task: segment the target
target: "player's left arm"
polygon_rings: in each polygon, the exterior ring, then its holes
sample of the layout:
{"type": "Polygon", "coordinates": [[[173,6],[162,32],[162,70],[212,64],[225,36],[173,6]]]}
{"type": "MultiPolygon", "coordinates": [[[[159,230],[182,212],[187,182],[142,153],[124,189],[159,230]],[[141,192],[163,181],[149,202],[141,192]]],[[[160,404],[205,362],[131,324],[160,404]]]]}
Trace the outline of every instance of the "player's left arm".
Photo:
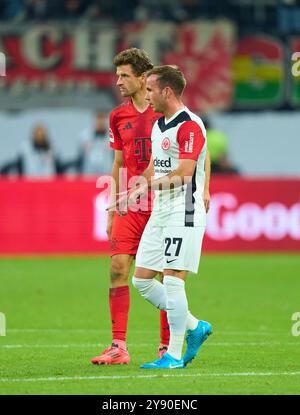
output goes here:
{"type": "Polygon", "coordinates": [[[148,183],[151,181],[151,178],[154,174],[154,168],[153,161],[153,157],[151,156],[148,166],[144,171],[142,174],[142,176],[146,179],[148,183]]]}
{"type": "Polygon", "coordinates": [[[179,163],[177,168],[169,174],[158,179],[153,180],[153,176],[149,176],[149,180],[144,183],[142,181],[138,181],[139,186],[131,192],[128,196],[128,203],[129,205],[136,202],[137,198],[145,194],[149,189],[154,190],[167,190],[179,187],[190,182],[194,174],[197,162],[196,160],[184,158],[179,160],[179,163]]]}
{"type": "Polygon", "coordinates": [[[128,205],[135,203],[138,198],[146,193],[148,189],[155,190],[167,190],[182,186],[183,184],[187,184],[191,181],[196,167],[197,161],[190,159],[181,159],[176,169],[167,175],[161,177],[161,178],[153,180],[152,176],[151,178],[144,183],[140,181],[136,182],[140,185],[129,194],[128,195],[128,205]]]}
{"type": "Polygon", "coordinates": [[[161,190],[170,189],[182,186],[182,185],[187,184],[191,181],[194,173],[197,162],[192,159],[181,159],[179,162],[178,167],[169,174],[158,179],[152,180],[151,185],[152,190],[161,190]]]}
{"type": "Polygon", "coordinates": [[[203,196],[204,204],[206,212],[207,213],[209,209],[210,205],[210,193],[209,189],[211,172],[211,161],[209,152],[208,149],[206,153],[205,164],[205,180],[203,196]]]}

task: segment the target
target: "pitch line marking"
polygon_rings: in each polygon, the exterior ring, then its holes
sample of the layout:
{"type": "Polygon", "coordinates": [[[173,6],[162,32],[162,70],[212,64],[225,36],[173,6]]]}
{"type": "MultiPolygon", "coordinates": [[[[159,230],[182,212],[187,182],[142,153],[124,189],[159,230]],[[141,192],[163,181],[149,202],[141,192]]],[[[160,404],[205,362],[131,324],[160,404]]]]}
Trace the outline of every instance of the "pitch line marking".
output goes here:
{"type": "Polygon", "coordinates": [[[126,375],[98,376],[82,376],[60,377],[22,378],[17,378],[13,379],[5,378],[0,378],[0,382],[5,383],[28,382],[44,382],[59,381],[90,380],[94,380],[131,379],[154,378],[171,378],[194,377],[246,377],[257,376],[261,377],[282,376],[300,376],[300,371],[296,372],[256,372],[224,373],[211,373],[203,374],[199,373],[191,374],[161,374],[153,375],[155,374],[143,375],[126,375]]]}
{"type": "MultiPolygon", "coordinates": [[[[88,328],[84,329],[76,328],[78,329],[52,328],[16,328],[12,329],[8,329],[7,332],[12,334],[17,333],[39,333],[43,332],[48,333],[66,332],[73,333],[92,332],[101,333],[107,333],[109,329],[98,329],[88,328]]],[[[243,335],[241,336],[250,335],[270,335],[280,333],[282,333],[282,330],[269,330],[247,331],[237,331],[229,330],[222,328],[219,329],[221,330],[215,331],[215,334],[230,335],[243,335]]],[[[132,333],[153,333],[153,330],[131,330],[132,333]]]]}
{"type": "MultiPolygon", "coordinates": [[[[80,343],[73,344],[8,344],[0,345],[0,349],[10,349],[33,348],[92,348],[96,348],[103,347],[107,346],[107,343],[86,343],[88,344],[80,343]]],[[[292,346],[298,345],[298,342],[285,342],[271,341],[269,342],[211,342],[206,344],[206,348],[208,346],[220,347],[245,346],[292,346]]],[[[144,347],[153,346],[153,343],[128,343],[129,348],[130,347],[140,346],[144,347]]]]}

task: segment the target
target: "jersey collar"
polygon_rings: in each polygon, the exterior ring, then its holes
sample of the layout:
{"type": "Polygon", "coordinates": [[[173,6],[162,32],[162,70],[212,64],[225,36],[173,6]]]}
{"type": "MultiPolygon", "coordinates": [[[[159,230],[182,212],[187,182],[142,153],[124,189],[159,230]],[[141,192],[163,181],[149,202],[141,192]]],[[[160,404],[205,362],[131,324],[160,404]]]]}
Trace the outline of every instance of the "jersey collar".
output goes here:
{"type": "Polygon", "coordinates": [[[166,121],[166,117],[164,117],[164,121],[166,125],[173,121],[180,113],[187,110],[187,107],[185,106],[180,109],[171,117],[167,120],[166,121]]]}

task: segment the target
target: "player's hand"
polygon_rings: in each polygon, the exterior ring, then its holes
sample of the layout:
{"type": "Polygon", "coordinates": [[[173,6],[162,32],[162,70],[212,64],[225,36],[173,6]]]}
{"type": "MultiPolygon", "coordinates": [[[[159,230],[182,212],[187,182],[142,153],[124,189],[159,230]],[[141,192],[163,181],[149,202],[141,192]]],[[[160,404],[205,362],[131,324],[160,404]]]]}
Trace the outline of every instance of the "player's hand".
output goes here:
{"type": "Polygon", "coordinates": [[[121,216],[123,216],[127,214],[127,203],[129,190],[125,190],[127,191],[121,192],[116,194],[116,200],[107,207],[106,210],[110,212],[110,213],[115,212],[121,216]]]}
{"type": "Polygon", "coordinates": [[[144,184],[142,185],[138,185],[136,188],[120,193],[117,194],[117,200],[110,205],[106,210],[111,211],[115,210],[120,216],[123,216],[127,214],[127,209],[131,206],[135,204],[136,204],[137,200],[147,192],[148,188],[148,184],[144,184]]]}
{"type": "Polygon", "coordinates": [[[205,209],[206,213],[208,213],[210,206],[210,195],[209,190],[204,190],[203,197],[205,209]]]}
{"type": "Polygon", "coordinates": [[[132,206],[133,205],[147,192],[148,188],[148,184],[142,184],[144,185],[140,185],[130,192],[128,196],[128,207],[132,206]]]}

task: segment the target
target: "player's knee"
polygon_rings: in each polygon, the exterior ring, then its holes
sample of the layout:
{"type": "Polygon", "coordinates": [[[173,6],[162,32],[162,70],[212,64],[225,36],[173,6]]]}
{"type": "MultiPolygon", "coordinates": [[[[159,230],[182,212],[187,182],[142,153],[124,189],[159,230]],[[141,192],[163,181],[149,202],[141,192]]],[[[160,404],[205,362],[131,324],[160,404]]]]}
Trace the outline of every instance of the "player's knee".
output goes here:
{"type": "Polygon", "coordinates": [[[145,297],[147,293],[153,284],[153,280],[151,279],[136,278],[134,275],[132,278],[132,282],[133,286],[137,289],[142,296],[145,297]]]}
{"type": "Polygon", "coordinates": [[[128,269],[125,265],[125,264],[120,261],[119,261],[116,259],[112,259],[111,263],[110,274],[112,283],[113,282],[118,280],[127,281],[128,279],[128,269]]]}
{"type": "Polygon", "coordinates": [[[139,291],[140,295],[156,307],[160,309],[166,309],[166,300],[165,291],[161,283],[154,279],[146,279],[133,277],[132,282],[133,286],[139,291]]]}

